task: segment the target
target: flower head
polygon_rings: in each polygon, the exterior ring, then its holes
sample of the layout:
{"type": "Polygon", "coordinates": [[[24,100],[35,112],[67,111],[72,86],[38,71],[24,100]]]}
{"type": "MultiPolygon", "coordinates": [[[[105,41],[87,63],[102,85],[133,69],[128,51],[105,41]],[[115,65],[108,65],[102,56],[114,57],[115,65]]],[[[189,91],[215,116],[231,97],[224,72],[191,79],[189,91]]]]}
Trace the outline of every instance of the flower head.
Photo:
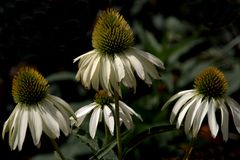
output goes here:
{"type": "MultiPolygon", "coordinates": [[[[78,110],[75,112],[76,118],[77,116],[77,121],[76,121],[72,119],[74,124],[78,127],[80,126],[86,117],[92,111],[89,124],[89,132],[91,137],[94,138],[96,133],[97,127],[99,122],[102,121],[102,115],[104,119],[104,121],[109,130],[112,136],[113,134],[114,136],[114,124],[115,124],[114,120],[114,116],[115,106],[113,97],[109,96],[106,91],[101,90],[96,94],[94,102],[82,107],[78,110]]],[[[119,101],[120,122],[123,122],[127,129],[131,129],[134,126],[133,121],[131,116],[134,115],[140,119],[141,120],[142,120],[141,116],[123,102],[119,101]]]]}
{"type": "Polygon", "coordinates": [[[33,68],[29,67],[24,67],[19,69],[18,73],[14,76],[12,84],[12,94],[14,100],[17,104],[10,116],[4,124],[2,135],[3,139],[6,132],[9,132],[9,144],[11,149],[14,150],[18,145],[18,150],[21,150],[25,139],[27,129],[28,125],[35,145],[38,146],[40,145],[40,139],[43,131],[48,137],[54,139],[60,137],[60,129],[67,136],[70,132],[70,122],[69,118],[72,114],[74,117],[74,113],[69,104],[60,98],[52,95],[47,92],[49,87],[48,82],[38,71],[33,68]]]}
{"type": "Polygon", "coordinates": [[[194,86],[199,93],[207,97],[212,98],[219,98],[224,97],[227,91],[227,82],[225,78],[223,73],[216,68],[212,67],[209,67],[201,73],[196,77],[194,82],[194,86]]]}
{"type": "Polygon", "coordinates": [[[45,98],[48,93],[49,85],[48,86],[48,81],[38,72],[34,69],[29,67],[24,67],[20,69],[16,76],[13,78],[12,87],[12,95],[15,102],[16,103],[24,103],[29,105],[34,104],[40,101],[45,98]]]}
{"type": "Polygon", "coordinates": [[[184,128],[186,133],[191,132],[195,138],[199,130],[206,114],[208,118],[208,124],[213,138],[216,138],[219,128],[219,126],[215,116],[217,110],[220,110],[221,116],[221,129],[223,136],[223,138],[226,142],[228,139],[228,131],[229,115],[228,108],[230,108],[233,118],[234,123],[237,130],[240,134],[240,106],[235,100],[230,97],[226,95],[227,89],[227,82],[224,75],[221,71],[214,67],[209,67],[204,70],[195,78],[194,85],[194,89],[182,91],[172,96],[164,105],[162,109],[164,109],[172,102],[178,99],[174,106],[170,116],[170,123],[173,123],[177,115],[178,116],[176,125],[179,129],[185,117],[184,128]]]}
{"type": "Polygon", "coordinates": [[[74,62],[78,61],[78,67],[79,69],[76,75],[76,79],[81,82],[87,88],[92,88],[98,91],[102,89],[106,90],[108,93],[112,94],[114,89],[117,93],[121,96],[120,83],[129,88],[136,90],[136,82],[135,73],[143,80],[150,85],[152,84],[152,79],[159,79],[160,77],[158,69],[165,69],[162,61],[149,53],[145,52],[133,47],[134,39],[133,32],[128,24],[125,19],[121,16],[117,10],[113,9],[108,9],[101,14],[97,21],[93,31],[92,38],[92,44],[94,49],[74,59],[74,62]]]}
{"type": "Polygon", "coordinates": [[[102,14],[99,18],[94,28],[92,36],[92,46],[102,54],[114,55],[115,54],[120,53],[132,46],[134,43],[134,38],[132,29],[122,16],[118,13],[118,11],[113,9],[109,9],[102,13],[102,14]]]}

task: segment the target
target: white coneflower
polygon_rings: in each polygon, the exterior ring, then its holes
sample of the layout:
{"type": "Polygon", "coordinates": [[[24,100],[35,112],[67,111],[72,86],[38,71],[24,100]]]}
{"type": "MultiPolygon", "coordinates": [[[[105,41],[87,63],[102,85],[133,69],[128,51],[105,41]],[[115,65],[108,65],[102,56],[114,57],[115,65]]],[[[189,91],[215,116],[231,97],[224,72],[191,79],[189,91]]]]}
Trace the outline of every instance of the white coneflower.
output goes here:
{"type": "Polygon", "coordinates": [[[188,90],[182,91],[176,94],[169,99],[164,105],[162,109],[166,108],[170,103],[177,99],[178,99],[173,108],[170,118],[170,123],[173,123],[176,116],[178,116],[177,123],[177,128],[179,128],[182,123],[183,119],[185,118],[184,128],[186,133],[192,132],[193,136],[196,137],[199,130],[203,121],[206,114],[208,118],[208,124],[213,138],[216,137],[219,130],[219,126],[217,122],[215,114],[216,110],[220,110],[221,116],[221,129],[223,136],[223,138],[226,142],[228,139],[228,135],[229,115],[228,108],[230,108],[233,118],[234,123],[237,130],[240,134],[240,106],[235,100],[230,97],[226,95],[227,89],[227,82],[225,78],[223,73],[214,67],[209,67],[206,69],[195,78],[194,85],[195,89],[188,90]]]}
{"type": "MultiPolygon", "coordinates": [[[[108,95],[106,91],[101,90],[96,94],[94,102],[82,107],[78,110],[75,112],[76,118],[77,116],[77,121],[73,120],[73,123],[78,127],[81,125],[87,115],[92,111],[89,124],[89,132],[91,137],[94,138],[96,133],[97,127],[99,122],[102,121],[102,114],[104,118],[104,121],[109,130],[112,136],[114,133],[114,124],[115,126],[114,118],[114,114],[115,108],[114,99],[108,95]]],[[[131,129],[134,126],[132,118],[132,115],[134,115],[140,119],[141,120],[142,120],[141,116],[123,102],[119,101],[120,122],[123,122],[127,129],[131,129]]]]}
{"type": "Polygon", "coordinates": [[[50,94],[48,92],[49,87],[48,82],[40,73],[33,68],[29,67],[22,67],[14,77],[12,85],[12,94],[14,100],[17,104],[10,116],[5,123],[3,128],[2,135],[3,139],[6,132],[9,132],[9,144],[11,149],[15,150],[18,145],[18,150],[21,150],[24,142],[26,133],[28,126],[30,130],[34,144],[39,147],[40,143],[40,139],[43,132],[52,139],[58,138],[60,135],[60,129],[66,136],[71,132],[70,127],[70,122],[69,117],[75,115],[69,104],[60,98],[50,94]]]}
{"type": "Polygon", "coordinates": [[[152,84],[152,79],[160,79],[158,68],[164,69],[163,62],[159,59],[151,54],[133,47],[134,42],[134,38],[133,31],[123,17],[119,13],[116,9],[108,9],[102,13],[98,19],[94,28],[92,36],[92,45],[94,49],[74,59],[74,62],[78,61],[78,67],[79,69],[76,75],[76,79],[82,82],[83,85],[87,88],[92,88],[98,91],[101,88],[113,94],[113,90],[117,91],[120,96],[121,92],[119,84],[120,82],[127,87],[136,90],[136,79],[134,75],[135,73],[143,80],[150,85],[152,84]]]}

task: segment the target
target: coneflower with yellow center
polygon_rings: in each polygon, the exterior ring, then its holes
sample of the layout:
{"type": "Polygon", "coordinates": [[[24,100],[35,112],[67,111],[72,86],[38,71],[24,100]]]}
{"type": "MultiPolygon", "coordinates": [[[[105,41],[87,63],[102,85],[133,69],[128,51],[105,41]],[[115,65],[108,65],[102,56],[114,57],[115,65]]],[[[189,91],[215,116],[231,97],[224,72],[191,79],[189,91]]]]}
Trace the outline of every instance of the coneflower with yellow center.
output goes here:
{"type": "MultiPolygon", "coordinates": [[[[98,123],[102,121],[102,116],[103,114],[104,121],[109,130],[112,136],[113,134],[114,136],[114,130],[115,122],[114,117],[115,107],[114,98],[108,95],[106,91],[102,90],[100,90],[95,96],[95,101],[87,105],[82,107],[75,112],[77,119],[77,121],[73,119],[72,119],[73,124],[74,124],[78,127],[80,126],[88,114],[91,113],[91,116],[89,124],[89,132],[91,137],[94,138],[97,130],[98,123]]],[[[134,115],[140,119],[141,120],[142,120],[141,116],[138,114],[131,108],[121,101],[119,101],[120,122],[123,122],[127,129],[129,129],[133,128],[134,124],[133,125],[132,115],[134,115]]]]}
{"type": "Polygon", "coordinates": [[[114,90],[120,95],[121,95],[120,83],[129,88],[133,88],[136,92],[136,82],[135,73],[150,86],[152,83],[152,79],[159,79],[160,77],[158,69],[165,69],[162,61],[153,55],[147,52],[138,49],[133,47],[134,43],[134,36],[133,32],[131,28],[125,19],[119,13],[116,9],[111,8],[102,12],[95,25],[92,35],[92,45],[94,49],[74,59],[74,62],[78,61],[78,67],[79,69],[76,75],[76,79],[81,82],[87,88],[92,88],[98,91],[98,90],[102,89],[106,90],[109,94],[113,94],[114,90]]]}
{"type": "Polygon", "coordinates": [[[219,130],[219,126],[215,116],[216,110],[220,110],[221,116],[221,129],[224,141],[228,141],[228,137],[229,115],[228,108],[230,108],[235,126],[238,132],[240,133],[240,106],[235,100],[230,97],[226,95],[228,85],[223,73],[218,69],[214,67],[209,67],[204,70],[195,78],[194,85],[195,89],[188,90],[182,91],[172,96],[163,106],[162,110],[166,108],[170,103],[178,99],[173,108],[170,117],[170,123],[173,123],[177,115],[178,116],[176,126],[179,129],[185,117],[184,128],[186,133],[191,133],[195,137],[196,137],[203,121],[206,114],[208,118],[208,124],[213,138],[216,137],[219,130]]]}
{"type": "Polygon", "coordinates": [[[10,116],[4,124],[2,135],[4,139],[5,133],[9,132],[9,144],[11,149],[15,150],[17,146],[19,151],[21,150],[24,142],[28,126],[29,126],[30,132],[32,136],[33,142],[36,146],[40,147],[40,139],[43,131],[49,138],[54,139],[59,138],[60,134],[60,130],[67,136],[71,131],[70,126],[71,126],[69,117],[71,116],[75,117],[72,109],[70,105],[60,98],[55,96],[48,93],[49,89],[48,81],[35,69],[31,67],[21,67],[13,79],[12,86],[12,95],[15,102],[17,104],[10,116]]]}

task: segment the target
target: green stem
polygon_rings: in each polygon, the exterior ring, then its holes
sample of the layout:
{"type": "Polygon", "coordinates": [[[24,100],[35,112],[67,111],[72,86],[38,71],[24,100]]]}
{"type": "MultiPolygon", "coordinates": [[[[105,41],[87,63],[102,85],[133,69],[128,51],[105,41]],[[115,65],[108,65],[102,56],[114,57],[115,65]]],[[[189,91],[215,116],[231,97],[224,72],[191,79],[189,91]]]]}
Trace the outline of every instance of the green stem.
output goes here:
{"type": "Polygon", "coordinates": [[[50,138],[52,144],[59,156],[60,156],[61,160],[66,160],[66,159],[60,149],[58,145],[54,139],[50,138]]]}
{"type": "Polygon", "coordinates": [[[110,133],[106,124],[107,123],[104,123],[105,137],[104,144],[103,142],[103,147],[107,145],[109,142],[110,138],[109,134],[110,136],[110,133]]]}
{"type": "MultiPolygon", "coordinates": [[[[128,130],[121,133],[121,138],[124,148],[121,157],[123,160],[127,153],[134,149],[134,148],[145,140],[153,136],[166,132],[176,130],[176,126],[174,125],[157,125],[159,126],[155,126],[147,128],[140,132],[135,132],[139,129],[133,130],[128,130]]],[[[111,141],[108,144],[99,150],[98,150],[96,154],[89,158],[89,160],[104,159],[102,158],[117,145],[117,143],[116,139],[111,141]]],[[[142,126],[139,127],[142,128],[142,126]]]]}
{"type": "Polygon", "coordinates": [[[187,149],[183,158],[183,160],[188,160],[193,148],[194,140],[194,138],[192,138],[187,149]]]}
{"type": "Polygon", "coordinates": [[[125,143],[124,148],[126,149],[123,152],[123,159],[126,155],[126,154],[132,150],[141,143],[147,139],[151,138],[151,137],[159,134],[165,132],[171,131],[176,129],[176,126],[174,125],[160,125],[158,126],[154,126],[144,130],[145,131],[139,132],[141,133],[132,132],[132,135],[129,135],[129,137],[128,139],[128,137],[124,139],[125,143]],[[129,138],[130,140],[128,140],[129,138]]]}
{"type": "Polygon", "coordinates": [[[114,119],[115,117],[116,131],[117,146],[118,150],[118,159],[121,160],[122,158],[122,143],[121,138],[120,127],[120,123],[119,108],[119,96],[117,92],[118,91],[114,91],[115,105],[115,114],[114,119]]]}

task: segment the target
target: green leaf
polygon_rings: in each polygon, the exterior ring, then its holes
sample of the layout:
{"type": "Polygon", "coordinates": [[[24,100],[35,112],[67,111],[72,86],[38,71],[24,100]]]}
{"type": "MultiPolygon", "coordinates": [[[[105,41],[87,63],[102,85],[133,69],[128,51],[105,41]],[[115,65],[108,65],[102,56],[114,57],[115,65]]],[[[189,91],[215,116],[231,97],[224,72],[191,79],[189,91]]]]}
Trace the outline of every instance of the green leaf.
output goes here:
{"type": "Polygon", "coordinates": [[[177,129],[175,125],[165,125],[161,124],[161,125],[150,127],[149,127],[146,129],[145,129],[139,133],[131,132],[133,133],[129,135],[131,136],[126,137],[124,143],[124,148],[125,148],[123,152],[123,157],[129,152],[145,140],[155,135],[177,129]]]}
{"type": "Polygon", "coordinates": [[[195,46],[203,42],[203,40],[202,38],[190,37],[189,37],[175,44],[170,46],[166,49],[165,49],[160,53],[159,54],[159,59],[160,57],[163,61],[167,60],[169,64],[172,64],[178,61],[179,57],[185,53],[186,53],[195,46]]]}
{"type": "MultiPolygon", "coordinates": [[[[85,145],[81,143],[77,140],[77,137],[70,135],[67,140],[64,144],[60,145],[60,149],[64,155],[66,159],[67,160],[73,160],[74,157],[83,155],[87,155],[91,153],[91,150],[85,145]]],[[[59,153],[54,152],[54,154],[52,153],[44,153],[36,155],[30,159],[34,160],[53,160],[58,159],[61,157],[57,154],[59,153]]]]}
{"type": "Polygon", "coordinates": [[[82,135],[76,134],[76,136],[79,140],[80,138],[80,141],[88,146],[95,152],[96,152],[100,149],[99,148],[97,141],[95,139],[91,139],[91,138],[85,135],[82,135]]]}
{"type": "Polygon", "coordinates": [[[101,159],[106,155],[115,147],[117,143],[115,139],[114,141],[111,142],[102,149],[97,152],[94,156],[90,157],[90,159],[88,160],[101,159]]]}
{"type": "Polygon", "coordinates": [[[141,45],[144,49],[152,54],[153,54],[160,58],[163,62],[167,61],[170,63],[175,63],[178,59],[179,57],[185,53],[186,53],[195,46],[203,42],[204,40],[203,38],[199,38],[196,34],[193,34],[193,36],[185,38],[180,41],[175,43],[176,44],[171,44],[167,39],[163,37],[162,39],[162,43],[160,43],[154,35],[154,34],[144,29],[141,24],[135,21],[133,26],[136,32],[140,39],[141,43],[141,45]]]}
{"type": "Polygon", "coordinates": [[[63,160],[57,151],[54,151],[54,155],[57,160],[63,160]]]}
{"type": "MultiPolygon", "coordinates": [[[[99,150],[98,151],[96,154],[91,157],[90,156],[90,160],[101,159],[109,153],[117,144],[117,142],[115,138],[113,141],[109,142],[106,146],[99,150]]],[[[121,134],[122,140],[124,140],[128,134],[130,132],[126,131],[121,134]]]]}
{"type": "Polygon", "coordinates": [[[239,91],[240,86],[240,82],[237,78],[236,80],[236,75],[240,75],[240,64],[239,64],[236,62],[231,63],[233,64],[233,69],[230,71],[228,71],[224,72],[229,84],[228,87],[228,94],[230,95],[237,91],[238,89],[239,91]]]}
{"type": "Polygon", "coordinates": [[[146,30],[144,30],[144,29],[141,25],[141,24],[135,21],[134,23],[134,27],[136,32],[139,37],[142,44],[141,45],[147,52],[151,52],[150,53],[155,55],[159,53],[162,49],[161,45],[152,33],[146,30]]]}
{"type": "MultiPolygon", "coordinates": [[[[124,150],[123,155],[125,155],[129,152],[139,144],[152,136],[165,132],[176,129],[175,125],[162,125],[162,124],[160,125],[151,127],[147,127],[147,129],[141,130],[139,133],[138,129],[136,130],[132,130],[122,133],[121,138],[125,149],[124,150]]],[[[116,139],[109,143],[104,147],[98,151],[95,155],[90,158],[90,160],[94,160],[96,159],[98,160],[104,158],[117,144],[116,139]]],[[[116,156],[114,159],[117,158],[116,156]]]]}
{"type": "Polygon", "coordinates": [[[50,75],[45,78],[51,83],[52,82],[67,80],[74,81],[75,81],[75,73],[67,71],[60,71],[62,72],[57,72],[50,75]]]}
{"type": "Polygon", "coordinates": [[[188,84],[193,83],[194,80],[197,75],[204,69],[209,66],[213,65],[214,60],[212,59],[201,61],[197,58],[196,57],[191,59],[190,59],[186,61],[178,67],[181,68],[182,73],[180,78],[178,82],[176,87],[178,88],[182,88],[186,86],[188,84]]]}

